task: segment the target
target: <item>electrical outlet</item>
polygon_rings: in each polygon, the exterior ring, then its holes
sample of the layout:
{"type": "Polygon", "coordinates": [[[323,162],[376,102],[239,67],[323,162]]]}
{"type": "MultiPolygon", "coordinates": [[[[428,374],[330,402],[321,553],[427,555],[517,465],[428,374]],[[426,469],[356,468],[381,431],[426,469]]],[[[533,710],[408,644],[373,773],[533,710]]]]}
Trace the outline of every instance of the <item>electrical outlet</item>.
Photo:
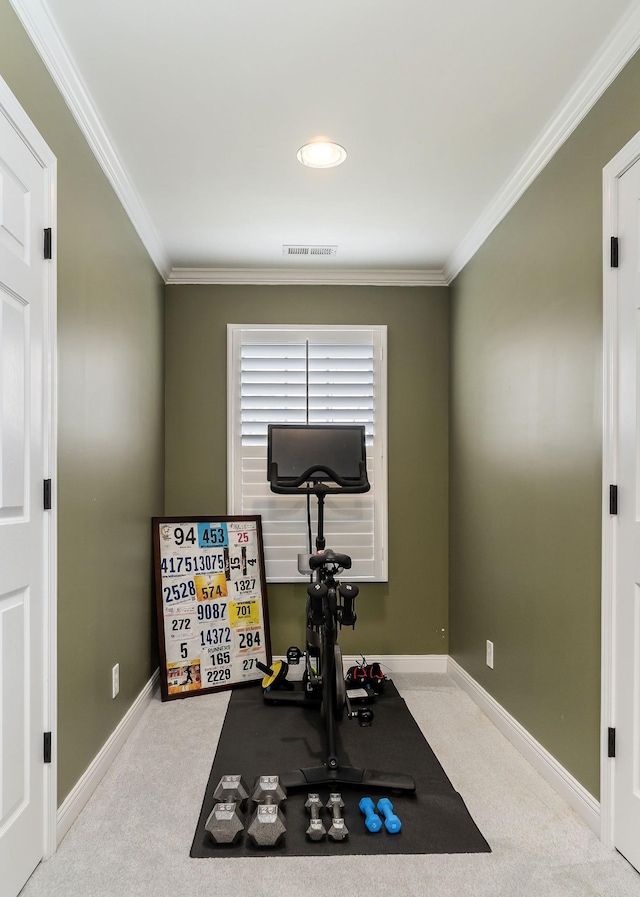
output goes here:
{"type": "Polygon", "coordinates": [[[494,668],[494,646],[492,641],[486,640],[486,665],[492,669],[494,668]]]}
{"type": "Polygon", "coordinates": [[[112,669],[112,698],[116,698],[119,692],[119,663],[116,663],[112,669]]]}

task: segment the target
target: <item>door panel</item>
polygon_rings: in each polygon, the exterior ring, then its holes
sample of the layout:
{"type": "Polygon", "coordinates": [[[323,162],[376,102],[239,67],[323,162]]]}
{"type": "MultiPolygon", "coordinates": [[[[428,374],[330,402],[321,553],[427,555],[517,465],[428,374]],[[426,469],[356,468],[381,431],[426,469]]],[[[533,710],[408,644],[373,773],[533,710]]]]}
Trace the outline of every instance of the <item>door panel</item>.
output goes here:
{"type": "Polygon", "coordinates": [[[615,677],[614,698],[616,737],[614,804],[614,842],[616,847],[636,868],[640,869],[640,706],[640,536],[640,483],[638,475],[640,452],[640,390],[639,385],[640,305],[640,161],[618,180],[618,234],[620,250],[617,297],[618,385],[618,403],[617,461],[619,498],[616,525],[616,547],[615,570],[616,585],[614,619],[615,635],[615,677]]]}
{"type": "Polygon", "coordinates": [[[26,602],[27,591],[23,589],[0,596],[0,652],[3,659],[3,677],[0,696],[3,723],[1,748],[2,756],[2,768],[11,773],[2,777],[2,790],[0,794],[0,826],[5,827],[11,818],[24,809],[28,791],[28,778],[26,770],[25,710],[28,706],[28,670],[25,665],[29,650],[24,638],[27,628],[25,618],[28,613],[26,602]]]}
{"type": "Polygon", "coordinates": [[[27,307],[3,290],[0,294],[0,397],[2,404],[0,411],[0,518],[7,520],[25,517],[27,512],[25,495],[28,459],[25,452],[25,422],[28,416],[26,384],[28,380],[28,371],[26,354],[27,332],[27,307]]]}
{"type": "Polygon", "coordinates": [[[0,863],[2,896],[15,897],[43,855],[45,824],[45,779],[43,740],[45,714],[44,659],[47,652],[45,534],[42,494],[45,464],[44,346],[46,313],[45,272],[42,243],[47,198],[45,169],[0,108],[0,863]]]}

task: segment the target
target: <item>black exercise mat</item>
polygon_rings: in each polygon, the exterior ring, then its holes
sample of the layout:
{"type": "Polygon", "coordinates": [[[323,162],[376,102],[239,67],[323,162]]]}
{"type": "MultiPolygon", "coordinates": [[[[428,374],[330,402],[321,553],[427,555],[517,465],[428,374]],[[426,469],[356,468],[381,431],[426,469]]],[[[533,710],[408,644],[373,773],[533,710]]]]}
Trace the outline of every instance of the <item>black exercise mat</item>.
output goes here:
{"type": "MultiPolygon", "coordinates": [[[[284,806],[287,830],[283,842],[274,848],[257,848],[244,833],[236,845],[215,845],[204,826],[214,804],[213,792],[223,774],[241,774],[250,790],[257,775],[281,775],[298,768],[322,765],[324,743],[322,721],[317,707],[265,704],[260,688],[245,688],[234,691],[231,697],[206,791],[190,854],[194,858],[271,855],[418,854],[490,852],[490,848],[469,814],[461,796],[456,792],[393,683],[387,682],[384,694],[375,702],[373,725],[366,727],[346,718],[338,725],[338,756],[342,765],[410,774],[416,782],[416,794],[388,794],[354,786],[336,786],[345,804],[344,816],[350,837],[340,842],[325,840],[313,843],[305,835],[309,817],[304,805],[311,787],[290,792],[284,806]],[[389,796],[402,823],[402,831],[393,835],[384,830],[373,834],[366,830],[358,802],[362,796],[371,796],[375,803],[382,796],[389,796]]],[[[323,785],[319,790],[321,800],[326,803],[331,788],[323,785]]],[[[323,818],[328,828],[331,813],[323,810],[323,818]]]]}

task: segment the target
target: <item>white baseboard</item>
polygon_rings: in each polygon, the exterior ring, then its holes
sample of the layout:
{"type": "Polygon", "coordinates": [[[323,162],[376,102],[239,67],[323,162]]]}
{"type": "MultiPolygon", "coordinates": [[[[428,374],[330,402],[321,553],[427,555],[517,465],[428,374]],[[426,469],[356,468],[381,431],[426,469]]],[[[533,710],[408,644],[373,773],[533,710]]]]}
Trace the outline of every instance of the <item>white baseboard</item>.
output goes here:
{"type": "MultiPolygon", "coordinates": [[[[367,662],[379,662],[385,675],[389,676],[395,673],[447,673],[448,655],[386,655],[372,654],[366,657],[367,662]]],[[[343,665],[345,672],[350,667],[362,663],[362,655],[343,655],[343,665]]],[[[289,666],[288,678],[294,681],[301,679],[305,665],[301,664],[289,666]]],[[[286,660],[285,656],[274,656],[273,661],[286,660]]]]}
{"type": "MultiPolygon", "coordinates": [[[[367,662],[377,662],[381,665],[383,672],[387,675],[395,673],[447,673],[447,655],[382,655],[374,654],[366,658],[367,662]]],[[[343,663],[346,668],[362,662],[362,655],[355,655],[351,656],[343,656],[343,663]]]]}
{"type": "Polygon", "coordinates": [[[156,670],[107,741],[57,811],[56,838],[58,846],[83,809],[99,783],[115,759],[120,750],[140,719],[159,683],[159,670],[156,670]]]}
{"type": "Polygon", "coordinates": [[[600,803],[514,718],[453,659],[449,656],[447,671],[457,684],[464,690],[491,721],[558,794],[594,832],[599,838],[601,834],[601,822],[600,803]]]}

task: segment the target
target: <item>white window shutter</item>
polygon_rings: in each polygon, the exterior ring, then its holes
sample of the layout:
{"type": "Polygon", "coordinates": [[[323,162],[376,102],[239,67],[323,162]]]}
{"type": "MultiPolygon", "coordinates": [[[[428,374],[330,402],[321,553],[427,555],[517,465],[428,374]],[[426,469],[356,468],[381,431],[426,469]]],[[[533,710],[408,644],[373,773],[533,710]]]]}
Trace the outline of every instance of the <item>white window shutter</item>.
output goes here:
{"type": "MultiPolygon", "coordinates": [[[[229,325],[228,441],[229,512],[233,514],[261,514],[268,581],[299,581],[303,578],[297,569],[297,554],[308,552],[307,500],[305,496],[286,496],[272,493],[267,479],[267,424],[272,423],[356,423],[365,425],[368,476],[372,489],[363,495],[334,495],[326,498],[324,531],[328,547],[352,556],[353,565],[348,578],[355,580],[386,580],[387,487],[386,478],[386,326],[365,327],[283,327],[229,325]]],[[[312,540],[316,535],[316,497],[311,495],[312,540]]]]}

